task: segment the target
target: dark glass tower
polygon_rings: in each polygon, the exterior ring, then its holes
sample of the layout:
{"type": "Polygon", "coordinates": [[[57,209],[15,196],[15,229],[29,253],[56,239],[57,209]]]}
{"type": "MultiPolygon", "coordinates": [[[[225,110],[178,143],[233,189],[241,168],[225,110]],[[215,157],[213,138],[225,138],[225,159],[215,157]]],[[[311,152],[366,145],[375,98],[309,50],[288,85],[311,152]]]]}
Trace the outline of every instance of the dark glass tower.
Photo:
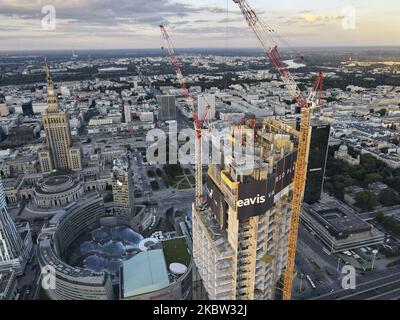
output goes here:
{"type": "Polygon", "coordinates": [[[309,159],[304,197],[304,201],[310,204],[314,203],[320,200],[322,191],[326,166],[328,151],[328,147],[330,132],[330,124],[315,121],[312,125],[311,141],[309,159]]]}

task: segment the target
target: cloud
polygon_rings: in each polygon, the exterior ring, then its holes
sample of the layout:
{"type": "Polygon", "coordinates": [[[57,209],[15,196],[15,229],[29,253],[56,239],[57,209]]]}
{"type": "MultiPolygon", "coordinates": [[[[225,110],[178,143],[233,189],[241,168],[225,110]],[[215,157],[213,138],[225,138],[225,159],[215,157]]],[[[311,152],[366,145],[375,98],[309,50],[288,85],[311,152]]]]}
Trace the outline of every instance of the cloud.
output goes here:
{"type": "MultiPolygon", "coordinates": [[[[122,48],[130,45],[151,47],[160,39],[159,24],[163,24],[172,29],[180,29],[190,27],[194,27],[198,24],[204,25],[208,23],[212,25],[212,19],[221,19],[220,13],[223,9],[216,6],[209,6],[194,2],[190,4],[176,0],[0,0],[0,38],[7,41],[2,43],[2,49],[13,47],[12,42],[17,47],[21,46],[30,47],[38,44],[38,39],[48,43],[45,47],[54,46],[55,41],[74,42],[85,43],[86,47],[91,47],[96,39],[103,39],[104,46],[115,43],[118,38],[122,48]],[[56,31],[47,31],[42,28],[42,19],[46,13],[42,13],[42,8],[49,5],[55,6],[56,14],[56,31]]],[[[191,38],[186,34],[187,39],[182,39],[187,41],[191,38]]]]}
{"type": "MultiPolygon", "coordinates": [[[[205,36],[212,34],[218,33],[222,33],[225,34],[227,30],[225,26],[210,26],[208,27],[196,28],[196,27],[177,29],[176,30],[180,33],[185,34],[183,33],[190,34],[202,34],[205,36]]],[[[244,32],[249,34],[253,34],[252,33],[249,28],[229,27],[229,32],[233,33],[237,33],[239,34],[244,32]]]]}
{"type": "Polygon", "coordinates": [[[219,23],[225,24],[227,23],[244,22],[245,22],[244,18],[241,16],[237,17],[234,17],[224,18],[217,21],[219,23]]]}
{"type": "Polygon", "coordinates": [[[295,21],[304,23],[309,24],[323,24],[341,19],[343,17],[336,15],[325,15],[317,13],[310,11],[301,11],[298,16],[294,18],[295,21]]]}
{"type": "MultiPolygon", "coordinates": [[[[119,48],[130,47],[141,48],[157,47],[162,41],[158,26],[160,23],[165,24],[180,47],[196,47],[225,46],[226,40],[238,47],[248,46],[259,47],[258,41],[252,33],[238,7],[231,2],[227,8],[224,1],[152,0],[0,0],[0,28],[1,50],[14,49],[70,47],[72,42],[76,48],[119,48]],[[41,22],[43,17],[42,8],[47,5],[53,5],[56,10],[56,30],[51,31],[43,29],[41,22]],[[206,5],[211,2],[217,5],[206,5]]],[[[261,4],[255,7],[257,14],[265,21],[276,28],[293,45],[310,45],[331,43],[335,44],[342,41],[343,30],[340,26],[341,12],[327,11],[325,4],[306,11],[300,11],[299,6],[290,6],[290,10],[275,8],[274,10],[263,1],[257,1],[261,4]]],[[[366,43],[398,44],[398,23],[393,10],[375,16],[380,10],[375,10],[370,17],[364,17],[377,23],[363,26],[367,22],[361,20],[356,32],[348,35],[344,42],[352,44],[354,39],[360,42],[356,36],[363,35],[366,43]],[[383,28],[376,28],[377,24],[383,28]]]]}
{"type": "Polygon", "coordinates": [[[17,17],[25,19],[34,19],[42,16],[41,10],[44,5],[53,5],[56,10],[56,15],[58,19],[72,19],[79,23],[91,24],[118,24],[124,21],[129,21],[141,24],[158,24],[162,22],[166,22],[172,17],[181,18],[186,17],[191,14],[208,12],[219,13],[222,9],[218,7],[204,7],[191,5],[170,0],[70,0],[55,0],[51,1],[45,0],[0,0],[0,15],[17,17]]]}

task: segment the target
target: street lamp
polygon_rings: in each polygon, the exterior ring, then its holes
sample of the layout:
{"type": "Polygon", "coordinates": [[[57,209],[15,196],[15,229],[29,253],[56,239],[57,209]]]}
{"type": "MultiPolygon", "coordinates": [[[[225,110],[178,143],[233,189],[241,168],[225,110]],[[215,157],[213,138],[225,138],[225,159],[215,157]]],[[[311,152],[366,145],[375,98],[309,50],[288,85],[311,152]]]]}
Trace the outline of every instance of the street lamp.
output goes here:
{"type": "Polygon", "coordinates": [[[303,275],[301,272],[300,277],[300,293],[302,293],[302,285],[303,279],[303,275]]]}
{"type": "Polygon", "coordinates": [[[372,261],[371,271],[373,271],[376,258],[377,254],[378,254],[378,250],[375,249],[372,251],[373,255],[373,263],[372,261]]]}

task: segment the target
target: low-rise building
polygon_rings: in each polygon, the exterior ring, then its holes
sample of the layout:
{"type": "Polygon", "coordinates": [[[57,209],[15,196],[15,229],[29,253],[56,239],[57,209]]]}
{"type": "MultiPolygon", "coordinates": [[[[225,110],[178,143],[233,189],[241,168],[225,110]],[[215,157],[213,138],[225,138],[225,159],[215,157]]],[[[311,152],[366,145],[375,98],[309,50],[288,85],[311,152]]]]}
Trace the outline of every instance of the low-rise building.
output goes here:
{"type": "Polygon", "coordinates": [[[339,159],[344,161],[351,165],[355,166],[360,164],[360,155],[357,156],[357,158],[353,158],[348,152],[348,148],[347,145],[344,144],[340,146],[338,151],[336,151],[334,157],[335,159],[339,159]]]}
{"type": "Polygon", "coordinates": [[[368,246],[382,244],[384,240],[385,236],[382,232],[377,229],[357,216],[353,209],[347,206],[343,203],[339,201],[333,201],[329,202],[324,202],[316,203],[311,205],[304,203],[301,218],[302,222],[315,233],[318,238],[325,244],[327,250],[334,252],[340,252],[368,246]]]}

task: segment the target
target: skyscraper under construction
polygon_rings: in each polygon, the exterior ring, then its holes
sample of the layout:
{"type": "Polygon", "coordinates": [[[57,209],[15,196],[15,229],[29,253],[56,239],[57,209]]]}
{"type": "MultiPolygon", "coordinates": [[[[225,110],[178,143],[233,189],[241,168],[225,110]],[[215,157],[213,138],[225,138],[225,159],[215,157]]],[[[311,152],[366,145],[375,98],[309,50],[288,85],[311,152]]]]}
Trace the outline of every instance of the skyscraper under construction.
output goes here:
{"type": "MultiPolygon", "coordinates": [[[[206,185],[206,204],[199,207],[193,206],[193,255],[204,286],[210,299],[274,299],[277,285],[285,267],[291,209],[291,195],[293,184],[294,166],[297,155],[298,132],[281,121],[267,119],[255,126],[254,135],[254,167],[250,170],[243,170],[243,165],[236,161],[234,153],[227,152],[226,145],[223,149],[222,164],[209,164],[206,185]]],[[[235,133],[247,127],[232,127],[230,139],[235,142],[235,133]]],[[[244,139],[240,144],[248,144],[244,139]]]]}

